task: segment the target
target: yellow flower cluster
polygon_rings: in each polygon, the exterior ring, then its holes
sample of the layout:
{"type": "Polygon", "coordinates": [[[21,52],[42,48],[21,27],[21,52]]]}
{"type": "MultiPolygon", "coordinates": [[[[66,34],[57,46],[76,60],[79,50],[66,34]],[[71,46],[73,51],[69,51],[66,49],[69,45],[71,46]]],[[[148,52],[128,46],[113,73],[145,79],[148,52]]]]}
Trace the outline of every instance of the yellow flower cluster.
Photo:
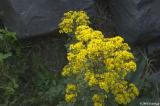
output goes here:
{"type": "Polygon", "coordinates": [[[95,94],[94,94],[92,98],[94,105],[95,106],[104,106],[104,99],[103,95],[95,94]]]}
{"type": "MultiPolygon", "coordinates": [[[[129,72],[134,72],[136,69],[136,63],[135,63],[133,54],[130,52],[130,48],[127,43],[124,43],[124,39],[122,37],[118,36],[111,38],[105,38],[101,31],[94,30],[87,25],[91,22],[89,22],[88,17],[85,12],[79,11],[81,12],[76,12],[70,11],[72,12],[65,13],[65,15],[61,23],[60,24],[60,32],[71,33],[75,34],[73,43],[69,45],[67,56],[68,62],[69,62],[63,69],[62,75],[70,78],[82,76],[84,81],[88,84],[88,87],[93,88],[100,89],[97,91],[100,91],[106,94],[112,93],[115,97],[115,101],[120,104],[124,104],[125,105],[135,98],[135,97],[139,95],[138,90],[134,84],[130,84],[126,81],[124,80],[126,76],[129,72]],[[70,19],[75,22],[75,24],[71,23],[66,25],[65,19],[70,19]],[[79,21],[76,20],[78,19],[79,21]]],[[[94,106],[102,106],[103,102],[102,95],[99,95],[95,94],[92,99],[94,103],[94,106]]],[[[67,102],[74,101],[74,100],[70,98],[73,98],[77,96],[77,94],[73,94],[69,96],[67,92],[66,96],[66,100],[67,102]]],[[[78,83],[77,85],[77,90],[78,88],[78,83]]],[[[67,87],[69,90],[68,86],[67,87]]]]}
{"type": "Polygon", "coordinates": [[[85,80],[87,81],[89,86],[94,86],[98,83],[94,73],[93,72],[87,71],[85,74],[85,80]]]}
{"type": "Polygon", "coordinates": [[[76,29],[75,34],[76,39],[82,42],[86,42],[91,40],[94,39],[102,39],[104,37],[102,33],[102,32],[95,30],[94,30],[88,26],[84,25],[80,25],[82,26],[78,26],[76,29]]]}
{"type": "Polygon", "coordinates": [[[70,11],[66,13],[65,12],[63,19],[62,17],[62,21],[59,25],[60,31],[59,29],[60,33],[65,33],[69,34],[74,33],[74,31],[76,27],[77,26],[84,25],[88,25],[90,23],[89,18],[85,12],[83,11],[70,11]]]}
{"type": "Polygon", "coordinates": [[[68,84],[66,90],[65,98],[66,102],[70,103],[75,102],[77,95],[76,91],[77,89],[76,85],[72,84],[68,84]]]}
{"type": "Polygon", "coordinates": [[[125,105],[131,102],[131,100],[133,100],[136,96],[140,95],[139,94],[138,90],[134,84],[129,84],[129,85],[128,87],[128,82],[124,81],[122,81],[120,82],[115,84],[112,89],[112,93],[115,95],[115,99],[117,103],[125,105]]]}

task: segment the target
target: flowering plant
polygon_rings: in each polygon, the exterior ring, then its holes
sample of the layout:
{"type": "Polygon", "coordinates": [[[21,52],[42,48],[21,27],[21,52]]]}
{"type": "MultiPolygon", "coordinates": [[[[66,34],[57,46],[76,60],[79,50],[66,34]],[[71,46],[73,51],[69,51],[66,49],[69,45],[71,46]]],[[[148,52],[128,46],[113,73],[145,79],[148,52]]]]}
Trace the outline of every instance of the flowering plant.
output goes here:
{"type": "Polygon", "coordinates": [[[131,102],[134,98],[140,94],[137,88],[133,83],[129,83],[126,79],[127,73],[136,71],[136,65],[133,54],[130,52],[130,48],[127,43],[124,43],[124,39],[122,37],[118,36],[111,38],[105,38],[101,31],[96,30],[92,29],[89,25],[90,23],[89,18],[84,11],[70,11],[65,13],[60,24],[59,23],[60,33],[70,34],[74,35],[72,38],[73,42],[69,45],[67,54],[68,64],[63,68],[62,75],[66,77],[70,82],[67,86],[66,91],[65,99],[67,103],[74,104],[83,103],[88,106],[88,104],[92,104],[95,106],[104,106],[106,101],[114,96],[116,103],[125,105],[131,102]]]}

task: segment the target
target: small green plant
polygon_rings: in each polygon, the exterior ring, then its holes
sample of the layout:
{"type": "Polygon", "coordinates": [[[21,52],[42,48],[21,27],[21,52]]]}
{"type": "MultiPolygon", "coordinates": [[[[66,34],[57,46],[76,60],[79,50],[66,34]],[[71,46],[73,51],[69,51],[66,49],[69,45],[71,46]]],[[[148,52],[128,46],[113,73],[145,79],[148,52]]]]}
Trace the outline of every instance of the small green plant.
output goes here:
{"type": "Polygon", "coordinates": [[[16,33],[8,31],[6,27],[5,29],[0,29],[0,61],[2,61],[12,55],[11,54],[11,53],[13,45],[16,40],[16,33]]]}
{"type": "Polygon", "coordinates": [[[9,67],[9,66],[6,62],[7,59],[12,56],[12,50],[13,45],[16,40],[16,34],[13,32],[8,31],[6,27],[5,29],[0,29],[0,95],[1,93],[0,99],[0,103],[5,103],[6,105],[8,101],[10,96],[11,96],[15,93],[15,89],[19,87],[18,86],[14,78],[11,77],[8,71],[9,67]]]}

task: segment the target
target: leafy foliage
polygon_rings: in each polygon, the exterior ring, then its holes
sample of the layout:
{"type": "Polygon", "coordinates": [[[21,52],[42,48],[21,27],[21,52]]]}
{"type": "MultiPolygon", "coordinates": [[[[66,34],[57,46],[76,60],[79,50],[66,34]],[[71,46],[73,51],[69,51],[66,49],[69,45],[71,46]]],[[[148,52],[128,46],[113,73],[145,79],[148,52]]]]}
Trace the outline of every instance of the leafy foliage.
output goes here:
{"type": "Polygon", "coordinates": [[[136,84],[140,91],[140,95],[136,100],[132,102],[129,106],[134,106],[138,105],[143,102],[159,103],[160,95],[160,90],[159,92],[160,87],[159,78],[155,76],[159,75],[157,74],[159,73],[152,69],[156,69],[156,68],[153,63],[154,63],[154,59],[149,57],[149,56],[146,52],[145,50],[139,49],[137,51],[136,49],[137,55],[136,54],[137,60],[137,71],[134,73],[130,73],[129,77],[128,75],[128,80],[129,80],[134,83],[136,84]]]}
{"type": "Polygon", "coordinates": [[[0,105],[5,106],[25,106],[23,105],[32,106],[48,106],[52,105],[51,106],[55,105],[59,103],[59,101],[63,101],[64,92],[64,88],[66,81],[58,74],[60,73],[54,73],[48,70],[47,69],[41,61],[39,61],[39,57],[33,52],[30,54],[26,54],[30,52],[30,51],[26,52],[27,45],[20,41],[21,40],[16,41],[16,34],[13,32],[11,32],[6,29],[0,29],[0,41],[1,39],[0,46],[0,97],[0,105]]]}

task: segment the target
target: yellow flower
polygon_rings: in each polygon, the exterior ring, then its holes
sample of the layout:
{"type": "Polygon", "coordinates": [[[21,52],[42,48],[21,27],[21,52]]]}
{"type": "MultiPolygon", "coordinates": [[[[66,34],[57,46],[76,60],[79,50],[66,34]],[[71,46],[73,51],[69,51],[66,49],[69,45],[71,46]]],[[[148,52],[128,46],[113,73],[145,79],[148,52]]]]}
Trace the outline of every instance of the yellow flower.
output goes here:
{"type": "Polygon", "coordinates": [[[85,45],[81,42],[76,42],[78,43],[70,44],[69,49],[70,51],[74,52],[78,52],[83,49],[85,49],[85,45]]]}
{"type": "Polygon", "coordinates": [[[62,76],[69,76],[71,71],[69,65],[65,65],[67,66],[64,66],[62,73],[62,76]]]}
{"type": "Polygon", "coordinates": [[[77,95],[76,90],[77,92],[77,86],[74,84],[68,84],[66,90],[65,98],[66,102],[70,103],[75,102],[77,95]]]}
{"type": "Polygon", "coordinates": [[[103,102],[103,98],[104,99],[102,95],[96,94],[94,94],[92,98],[93,102],[103,102]]]}
{"type": "Polygon", "coordinates": [[[91,86],[95,86],[97,84],[97,80],[92,76],[88,82],[88,85],[91,86]]]}
{"type": "Polygon", "coordinates": [[[124,64],[123,66],[124,70],[131,71],[135,71],[136,69],[136,63],[134,61],[130,61],[130,62],[124,64]]]}
{"type": "Polygon", "coordinates": [[[65,94],[65,98],[66,102],[70,103],[75,102],[77,95],[77,94],[72,93],[70,94],[65,94]]]}
{"type": "Polygon", "coordinates": [[[87,12],[81,11],[70,11],[66,13],[65,13],[63,18],[62,19],[62,20],[59,25],[60,30],[59,31],[60,33],[64,33],[71,34],[72,33],[73,35],[75,28],[76,30],[76,26],[85,25],[89,25],[90,21],[89,22],[89,18],[86,13],[87,12]]]}
{"type": "Polygon", "coordinates": [[[95,101],[94,106],[103,106],[103,104],[98,102],[96,102],[95,101]]]}
{"type": "Polygon", "coordinates": [[[87,42],[93,39],[102,39],[104,37],[102,33],[102,32],[94,30],[88,26],[80,25],[82,26],[78,26],[76,29],[75,33],[76,39],[82,42],[87,42]]]}
{"type": "Polygon", "coordinates": [[[116,102],[119,104],[127,105],[127,104],[131,102],[131,99],[129,93],[125,92],[127,93],[121,94],[117,94],[115,97],[116,102]]]}
{"type": "Polygon", "coordinates": [[[129,84],[128,86],[128,82],[124,81],[122,81],[114,85],[113,90],[112,88],[112,93],[115,95],[115,99],[117,103],[125,105],[131,102],[131,100],[133,100],[136,96],[140,95],[139,94],[138,90],[134,84],[129,84]]]}
{"type": "Polygon", "coordinates": [[[137,88],[134,84],[130,83],[132,84],[129,85],[132,93],[136,96],[140,95],[139,94],[139,92],[137,88]]]}
{"type": "Polygon", "coordinates": [[[122,104],[126,105],[127,103],[123,95],[119,94],[117,96],[116,94],[115,100],[118,104],[122,104]]]}
{"type": "Polygon", "coordinates": [[[103,95],[95,94],[94,94],[92,98],[92,100],[94,104],[94,106],[103,106],[104,102],[104,96],[103,95]]]}
{"type": "Polygon", "coordinates": [[[71,61],[75,59],[75,54],[71,53],[67,53],[67,57],[68,61],[71,61]]]}
{"type": "Polygon", "coordinates": [[[74,34],[72,43],[69,46],[67,55],[68,63],[63,69],[62,76],[66,76],[73,80],[77,80],[77,79],[82,78],[82,82],[78,80],[76,85],[72,84],[67,85],[65,98],[67,102],[73,102],[76,100],[77,94],[77,87],[84,87],[83,89],[91,88],[93,91],[101,93],[101,94],[94,94],[92,98],[94,106],[103,106],[104,104],[104,95],[109,94],[107,93],[111,93],[114,95],[116,103],[125,105],[129,103],[139,95],[139,91],[138,90],[134,84],[128,84],[130,83],[124,80],[129,72],[134,72],[136,69],[136,65],[133,54],[131,53],[129,45],[126,43],[124,43],[124,39],[120,36],[116,36],[111,38],[105,38],[101,31],[95,30],[90,27],[89,28],[90,21],[89,23],[89,18],[85,12],[83,11],[70,11],[66,13],[65,12],[64,17],[59,25],[60,31],[61,33],[74,34]],[[103,92],[105,94],[103,95],[102,95],[103,92]],[[85,85],[80,85],[83,84],[85,85]],[[87,83],[87,88],[86,86],[87,83]]]}
{"type": "Polygon", "coordinates": [[[87,53],[88,52],[84,49],[82,50],[77,54],[76,59],[78,62],[82,62],[81,61],[85,62],[87,53]]]}
{"type": "Polygon", "coordinates": [[[85,75],[85,79],[88,83],[89,86],[95,86],[97,83],[97,79],[95,77],[94,73],[88,72],[86,72],[85,75]]]}
{"type": "Polygon", "coordinates": [[[71,91],[76,91],[77,89],[76,85],[74,84],[68,84],[66,89],[66,93],[73,92],[71,91]]]}
{"type": "Polygon", "coordinates": [[[109,89],[108,84],[107,84],[104,82],[99,82],[99,87],[104,90],[104,91],[108,93],[109,91],[109,89]]]}

